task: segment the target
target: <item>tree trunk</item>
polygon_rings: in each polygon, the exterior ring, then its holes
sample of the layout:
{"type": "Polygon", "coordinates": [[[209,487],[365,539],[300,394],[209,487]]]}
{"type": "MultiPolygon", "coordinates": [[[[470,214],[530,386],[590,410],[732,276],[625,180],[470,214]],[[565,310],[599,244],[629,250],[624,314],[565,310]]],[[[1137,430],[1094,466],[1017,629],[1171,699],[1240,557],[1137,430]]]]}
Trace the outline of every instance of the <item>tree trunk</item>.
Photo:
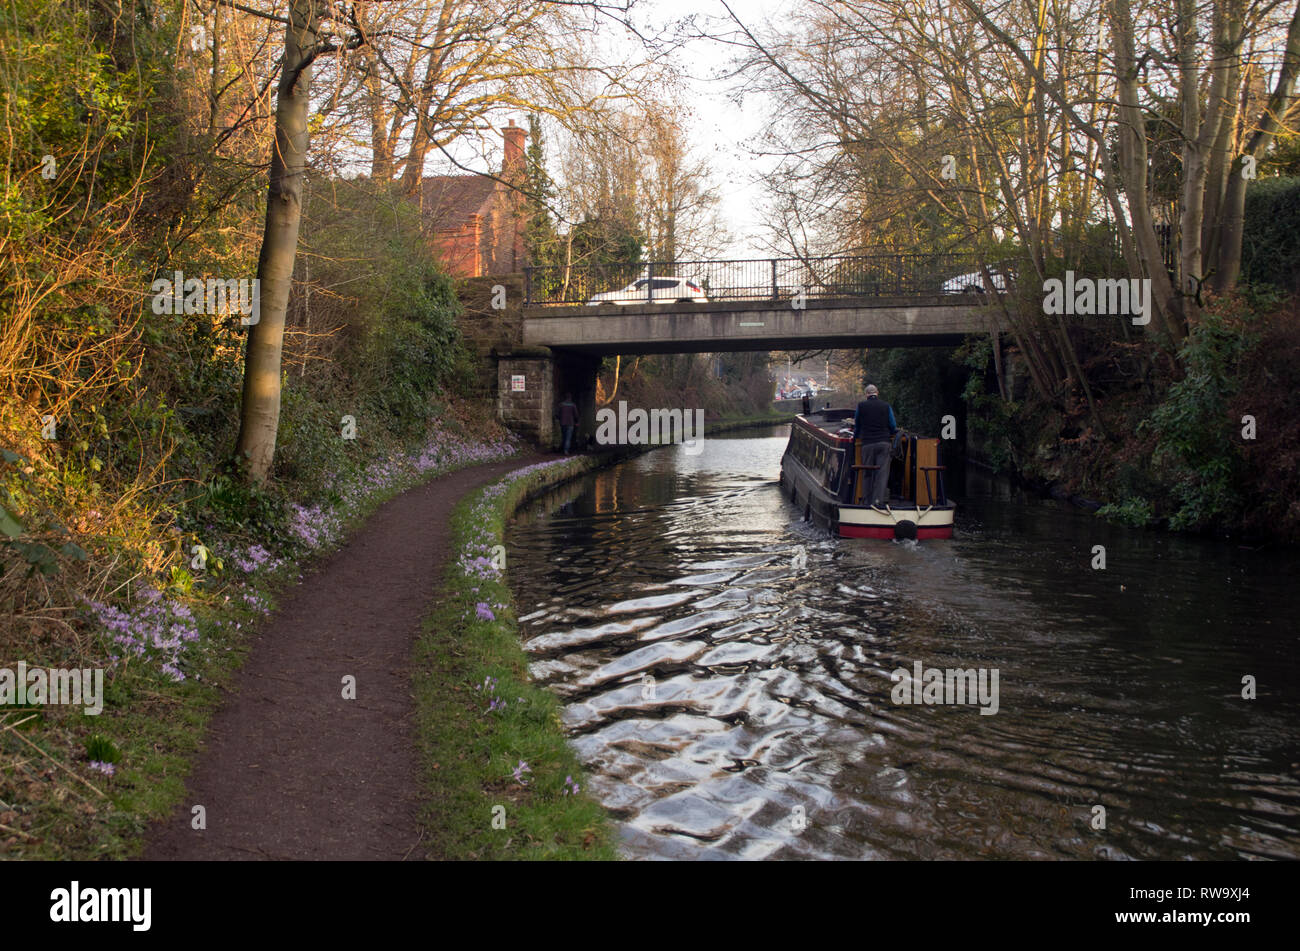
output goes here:
{"type": "Polygon", "coordinates": [[[317,51],[320,0],[291,0],[284,59],[277,97],[274,152],[272,156],[265,226],[257,274],[260,287],[260,311],[258,321],[250,327],[245,364],[240,430],[236,448],[237,457],[247,462],[249,480],[261,484],[269,477],[275,452],[281,397],[281,361],[284,329],[301,218],[303,186],[307,158],[311,63],[317,51]]]}
{"type": "Polygon", "coordinates": [[[365,83],[372,154],[371,177],[374,181],[387,183],[392,180],[395,164],[393,144],[395,137],[391,134],[390,119],[396,126],[398,117],[391,116],[384,98],[382,86],[378,73],[379,67],[378,59],[373,51],[367,51],[367,72],[365,83]]]}
{"type": "Polygon", "coordinates": [[[1174,348],[1181,342],[1186,332],[1175,291],[1165,266],[1161,247],[1156,235],[1148,198],[1147,178],[1149,173],[1148,152],[1143,110],[1139,100],[1137,83],[1138,69],[1134,52],[1134,30],[1128,0],[1111,0],[1111,22],[1118,100],[1117,117],[1119,128],[1118,142],[1120,159],[1135,245],[1150,280],[1154,307],[1160,326],[1174,348]]]}
{"type": "Polygon", "coordinates": [[[999,332],[995,331],[991,333],[992,353],[996,380],[1000,397],[1003,402],[1010,402],[1011,398],[1010,390],[1006,382],[1001,340],[999,332]]]}
{"type": "Polygon", "coordinates": [[[431,145],[431,138],[426,129],[425,118],[418,114],[412,134],[412,141],[405,160],[405,165],[401,179],[401,188],[404,194],[412,198],[418,198],[423,180],[426,158],[431,145]]]}
{"type": "Polygon", "coordinates": [[[208,135],[213,136],[217,135],[221,92],[221,63],[220,54],[221,4],[214,4],[213,11],[213,29],[211,39],[211,74],[209,82],[209,118],[208,135]]]}
{"type": "Polygon", "coordinates": [[[1183,174],[1180,223],[1179,271],[1185,316],[1190,323],[1198,319],[1200,288],[1205,276],[1202,240],[1206,192],[1213,152],[1225,115],[1231,109],[1227,81],[1240,49],[1241,23],[1226,9],[1224,0],[1214,3],[1211,49],[1214,55],[1204,118],[1200,116],[1200,70],[1197,63],[1198,19],[1195,0],[1180,0],[1178,34],[1183,136],[1183,174]]]}
{"type": "MultiPolygon", "coordinates": [[[[1240,274],[1245,193],[1247,184],[1242,175],[1242,162],[1234,162],[1223,201],[1215,276],[1212,285],[1220,294],[1235,287],[1240,274]]],[[[1245,154],[1259,158],[1274,138],[1291,103],[1293,87],[1300,72],[1300,4],[1298,2],[1289,27],[1282,66],[1268,103],[1245,148],[1245,154]]]]}
{"type": "Polygon", "coordinates": [[[1232,57],[1226,89],[1225,113],[1212,149],[1206,185],[1204,215],[1202,226],[1202,252],[1204,262],[1212,267],[1217,264],[1220,235],[1218,225],[1233,164],[1233,148],[1237,133],[1238,118],[1242,72],[1240,55],[1232,57]]]}

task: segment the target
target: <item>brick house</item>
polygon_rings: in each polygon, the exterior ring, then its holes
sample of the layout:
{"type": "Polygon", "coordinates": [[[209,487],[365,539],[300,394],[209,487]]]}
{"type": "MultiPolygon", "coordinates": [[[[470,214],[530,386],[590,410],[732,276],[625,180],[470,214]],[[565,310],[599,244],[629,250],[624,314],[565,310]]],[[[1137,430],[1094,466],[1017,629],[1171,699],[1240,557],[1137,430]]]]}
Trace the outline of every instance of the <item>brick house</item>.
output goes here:
{"type": "Polygon", "coordinates": [[[504,157],[499,179],[479,174],[427,176],[423,178],[420,198],[422,219],[436,256],[455,278],[463,278],[510,274],[522,270],[525,264],[523,195],[505,183],[522,184],[525,164],[524,147],[526,131],[512,120],[502,131],[505,140],[504,157]]]}

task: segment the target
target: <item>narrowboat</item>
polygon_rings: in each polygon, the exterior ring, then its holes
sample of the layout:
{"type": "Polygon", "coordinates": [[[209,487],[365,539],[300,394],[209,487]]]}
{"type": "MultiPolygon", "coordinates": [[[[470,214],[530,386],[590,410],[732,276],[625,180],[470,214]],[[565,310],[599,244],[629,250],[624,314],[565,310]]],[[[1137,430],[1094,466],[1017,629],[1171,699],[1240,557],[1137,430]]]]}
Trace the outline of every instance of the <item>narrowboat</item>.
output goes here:
{"type": "Polygon", "coordinates": [[[946,497],[938,440],[898,431],[889,463],[887,502],[871,505],[871,488],[876,468],[863,465],[862,447],[853,438],[854,409],[828,409],[796,417],[781,464],[780,484],[795,505],[804,509],[804,517],[843,537],[919,539],[952,538],[955,505],[946,497]]]}

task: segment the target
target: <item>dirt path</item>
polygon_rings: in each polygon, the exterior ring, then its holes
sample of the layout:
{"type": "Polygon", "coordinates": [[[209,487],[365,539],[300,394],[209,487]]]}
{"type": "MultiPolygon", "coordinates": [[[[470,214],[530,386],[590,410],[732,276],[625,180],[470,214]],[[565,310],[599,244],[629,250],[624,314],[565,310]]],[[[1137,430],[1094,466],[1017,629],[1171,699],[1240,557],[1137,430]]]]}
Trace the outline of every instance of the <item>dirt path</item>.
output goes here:
{"type": "Polygon", "coordinates": [[[282,598],[279,609],[254,641],[231,696],[211,721],[206,745],[189,780],[183,808],[151,830],[144,852],[145,859],[413,859],[423,857],[417,821],[420,789],[409,673],[411,651],[449,556],[448,518],[455,504],[471,489],[546,457],[526,456],[455,472],[407,492],[382,506],[352,539],[282,598]],[[206,831],[191,829],[191,806],[206,807],[206,831]],[[356,677],[356,700],[343,700],[343,676],[356,677]]]}

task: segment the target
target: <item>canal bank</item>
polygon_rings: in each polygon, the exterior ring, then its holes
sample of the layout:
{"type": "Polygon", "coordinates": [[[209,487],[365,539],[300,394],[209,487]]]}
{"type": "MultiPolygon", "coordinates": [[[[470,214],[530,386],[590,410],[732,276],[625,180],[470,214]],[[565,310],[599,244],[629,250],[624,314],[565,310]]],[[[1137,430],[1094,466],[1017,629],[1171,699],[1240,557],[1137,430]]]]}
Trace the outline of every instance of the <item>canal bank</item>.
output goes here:
{"type": "MultiPolygon", "coordinates": [[[[518,470],[462,499],[450,519],[452,557],[436,607],[425,623],[414,657],[414,686],[425,803],[422,821],[431,855],[446,859],[608,859],[616,857],[612,828],[603,809],[585,792],[585,774],[563,732],[557,698],[530,678],[507,577],[511,568],[505,556],[505,529],[515,512],[534,498],[595,471],[668,446],[624,446],[592,454],[553,458],[518,470]]],[[[773,426],[783,419],[766,415],[710,421],[707,436],[773,426]]]]}
{"type": "Polygon", "coordinates": [[[547,460],[515,471],[464,498],[456,507],[449,521],[452,553],[435,609],[425,622],[414,653],[413,678],[424,797],[422,822],[430,855],[440,859],[610,859],[616,856],[603,810],[584,793],[585,777],[559,726],[556,698],[530,680],[519,644],[510,591],[504,580],[509,567],[504,548],[504,527],[517,507],[533,494],[617,461],[625,453],[603,453],[547,460]]]}

